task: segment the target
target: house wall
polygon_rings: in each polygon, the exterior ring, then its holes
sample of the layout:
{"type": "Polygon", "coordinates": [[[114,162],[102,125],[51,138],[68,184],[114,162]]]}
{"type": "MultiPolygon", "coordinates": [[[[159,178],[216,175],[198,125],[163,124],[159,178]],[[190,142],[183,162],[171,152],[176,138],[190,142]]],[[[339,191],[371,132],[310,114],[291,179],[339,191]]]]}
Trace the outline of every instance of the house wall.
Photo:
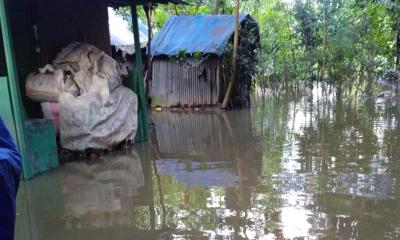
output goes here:
{"type": "Polygon", "coordinates": [[[211,57],[201,62],[198,60],[191,58],[186,59],[184,63],[179,63],[176,61],[168,58],[156,57],[153,62],[153,70],[151,92],[152,102],[152,106],[174,107],[175,106],[187,106],[192,107],[210,105],[215,105],[218,103],[220,88],[220,76],[219,72],[220,66],[219,58],[215,57],[211,57]]]}
{"type": "MultiPolygon", "coordinates": [[[[33,0],[7,0],[6,3],[7,11],[9,19],[9,25],[12,36],[12,41],[16,64],[18,78],[17,78],[22,100],[25,107],[25,111],[29,117],[35,118],[39,118],[42,116],[40,111],[37,111],[41,108],[38,103],[33,102],[25,96],[25,89],[24,87],[25,79],[29,72],[34,71],[38,66],[38,54],[35,50],[35,44],[33,31],[34,13],[33,0]]],[[[5,69],[5,62],[1,60],[5,56],[0,55],[1,68],[5,69]]]]}
{"type": "Polygon", "coordinates": [[[111,55],[111,47],[108,21],[107,0],[92,0],[88,1],[76,0],[41,0],[37,2],[37,20],[39,39],[41,48],[42,64],[50,63],[61,49],[70,43],[75,41],[84,42],[92,44],[106,53],[111,55]]]}
{"type": "MultiPolygon", "coordinates": [[[[7,0],[6,4],[9,15],[10,26],[14,48],[19,83],[21,95],[27,113],[30,118],[41,118],[42,116],[39,104],[30,100],[25,95],[25,80],[28,74],[51,62],[62,48],[74,41],[88,42],[94,45],[109,54],[111,53],[111,47],[109,34],[107,4],[107,0],[92,0],[88,1],[76,0],[7,0]],[[35,36],[34,26],[36,26],[38,40],[35,36]]],[[[6,71],[2,43],[2,39],[0,39],[0,76],[6,75],[6,71]]]]}

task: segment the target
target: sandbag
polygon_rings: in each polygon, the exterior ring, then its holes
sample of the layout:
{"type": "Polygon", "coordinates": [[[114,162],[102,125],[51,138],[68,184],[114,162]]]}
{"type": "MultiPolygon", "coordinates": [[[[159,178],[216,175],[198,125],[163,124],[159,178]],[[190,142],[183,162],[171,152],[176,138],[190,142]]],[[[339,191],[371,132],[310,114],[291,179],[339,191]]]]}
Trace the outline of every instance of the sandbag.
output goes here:
{"type": "Polygon", "coordinates": [[[57,102],[59,93],[58,88],[59,83],[63,78],[63,71],[59,70],[55,70],[53,71],[33,73],[29,74],[26,80],[25,84],[26,96],[30,98],[31,100],[39,102],[57,102]]]}

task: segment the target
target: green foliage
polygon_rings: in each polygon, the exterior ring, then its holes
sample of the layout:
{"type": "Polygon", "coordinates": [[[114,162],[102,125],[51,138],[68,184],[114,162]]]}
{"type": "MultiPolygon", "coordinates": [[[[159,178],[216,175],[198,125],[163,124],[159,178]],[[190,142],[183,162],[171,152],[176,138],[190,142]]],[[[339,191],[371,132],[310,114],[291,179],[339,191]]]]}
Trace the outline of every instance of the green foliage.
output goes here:
{"type": "MultiPolygon", "coordinates": [[[[234,5],[230,1],[224,0],[184,0],[189,5],[184,5],[162,4],[153,7],[152,16],[152,25],[155,32],[159,30],[165,23],[170,16],[175,15],[198,15],[221,14],[232,14],[234,9],[234,5]]],[[[129,7],[122,7],[117,9],[117,13],[123,16],[127,21],[131,22],[131,16],[129,7]]],[[[146,16],[143,8],[138,8],[138,15],[140,19],[144,22],[146,22],[146,16]]]]}
{"type": "MultiPolygon", "coordinates": [[[[256,22],[250,20],[248,21],[243,21],[240,26],[238,51],[237,68],[236,76],[237,82],[234,92],[236,93],[231,100],[231,104],[236,107],[247,107],[250,102],[249,90],[254,89],[255,82],[253,77],[256,73],[258,68],[257,66],[260,56],[260,47],[259,30],[256,22]]],[[[222,61],[222,65],[225,82],[226,85],[230,79],[233,49],[233,39],[230,40],[225,49],[222,61]]]]}
{"type": "Polygon", "coordinates": [[[187,51],[186,49],[183,49],[179,50],[177,55],[171,56],[171,59],[175,60],[174,61],[182,63],[186,59],[187,55],[187,51]]]}
{"type": "Polygon", "coordinates": [[[192,56],[197,60],[201,60],[203,58],[203,54],[199,51],[195,51],[197,52],[192,53],[192,56]]]}
{"type": "MultiPolygon", "coordinates": [[[[254,75],[254,80],[262,87],[269,87],[277,82],[285,87],[310,85],[313,81],[322,80],[339,84],[355,83],[362,84],[395,67],[396,59],[400,59],[400,38],[396,43],[396,32],[400,37],[400,0],[295,0],[291,1],[273,0],[241,0],[241,13],[249,14],[258,21],[260,30],[261,50],[261,57],[254,75]]],[[[170,15],[228,14],[232,14],[234,7],[234,1],[222,0],[188,0],[189,5],[160,5],[154,8],[152,22],[154,29],[160,29],[170,15]]],[[[145,22],[145,15],[143,11],[138,14],[145,22]]],[[[127,11],[119,11],[124,15],[127,11]]],[[[398,66],[400,70],[400,62],[398,66]]]]}
{"type": "Polygon", "coordinates": [[[266,87],[275,82],[284,83],[285,86],[304,84],[308,84],[314,80],[323,80],[340,84],[368,81],[378,74],[393,68],[395,63],[395,13],[400,12],[391,10],[397,1],[378,1],[342,0],[297,0],[290,4],[277,0],[268,1],[258,0],[251,0],[244,3],[243,10],[250,14],[258,20],[261,29],[262,55],[256,80],[260,86],[266,87]],[[326,63],[327,77],[323,73],[323,62],[326,63]],[[324,35],[327,41],[324,46],[324,35]],[[254,7],[257,3],[258,7],[254,7]]]}

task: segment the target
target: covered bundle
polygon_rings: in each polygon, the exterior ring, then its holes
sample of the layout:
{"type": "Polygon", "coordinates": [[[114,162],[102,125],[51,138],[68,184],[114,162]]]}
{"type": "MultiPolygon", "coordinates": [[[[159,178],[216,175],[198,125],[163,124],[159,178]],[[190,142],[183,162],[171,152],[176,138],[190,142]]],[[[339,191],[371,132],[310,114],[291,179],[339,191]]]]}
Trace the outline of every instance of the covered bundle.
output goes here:
{"type": "Polygon", "coordinates": [[[127,70],[111,57],[95,47],[91,45],[83,43],[72,43],[60,52],[52,64],[47,66],[38,74],[34,75],[36,79],[49,79],[49,75],[53,76],[58,85],[57,92],[57,100],[59,104],[60,132],[61,144],[63,148],[80,151],[87,149],[111,149],[116,145],[124,141],[133,140],[137,129],[137,97],[135,93],[122,85],[122,77],[127,75],[127,70]],[[44,78],[39,78],[41,74],[44,78]]]}

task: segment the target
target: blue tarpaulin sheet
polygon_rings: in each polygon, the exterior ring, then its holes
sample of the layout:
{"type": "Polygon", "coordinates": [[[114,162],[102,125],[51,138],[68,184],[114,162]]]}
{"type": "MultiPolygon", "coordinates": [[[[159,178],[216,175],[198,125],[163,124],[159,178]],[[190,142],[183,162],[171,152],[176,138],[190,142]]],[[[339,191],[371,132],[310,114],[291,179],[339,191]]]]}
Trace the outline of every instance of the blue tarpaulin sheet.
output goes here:
{"type": "Polygon", "coordinates": [[[21,173],[21,157],[15,144],[13,141],[11,136],[4,124],[2,119],[0,117],[0,240],[10,240],[14,239],[14,234],[15,218],[16,208],[15,204],[19,181],[21,173]]]}
{"type": "MultiPolygon", "coordinates": [[[[214,15],[212,16],[173,16],[168,20],[163,28],[157,33],[152,42],[151,51],[151,55],[156,56],[163,55],[172,56],[177,55],[180,51],[185,50],[186,53],[192,53],[197,52],[215,54],[221,56],[230,38],[234,32],[235,22],[234,15],[214,15]]],[[[249,15],[240,15],[240,23],[249,15]]]]}

